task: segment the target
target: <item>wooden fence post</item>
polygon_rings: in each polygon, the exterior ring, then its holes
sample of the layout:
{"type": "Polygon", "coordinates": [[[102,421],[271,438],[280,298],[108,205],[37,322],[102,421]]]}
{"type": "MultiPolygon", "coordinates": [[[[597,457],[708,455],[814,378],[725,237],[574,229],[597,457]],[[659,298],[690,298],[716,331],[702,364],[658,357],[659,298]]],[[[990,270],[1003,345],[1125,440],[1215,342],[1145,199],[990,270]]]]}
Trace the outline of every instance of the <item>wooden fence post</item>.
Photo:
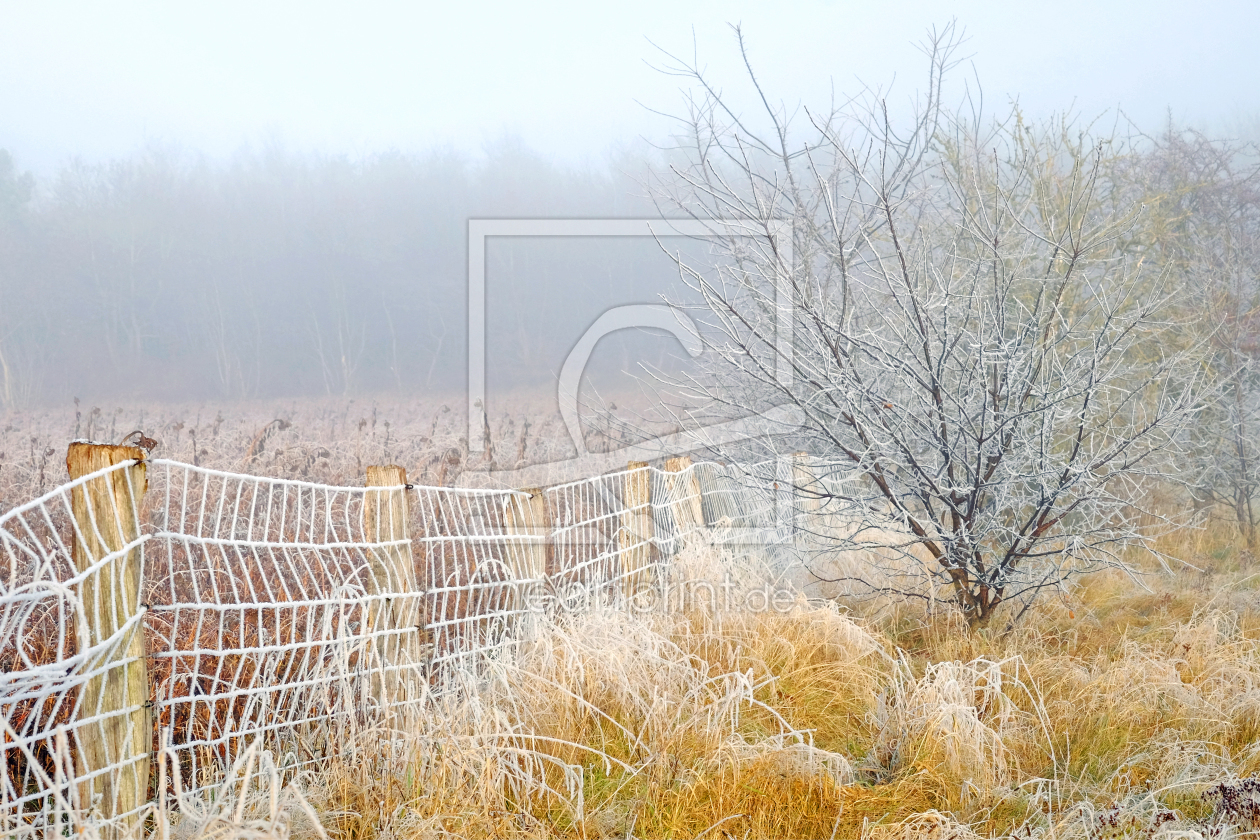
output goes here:
{"type": "Polygon", "coordinates": [[[527,499],[510,498],[505,513],[505,528],[508,536],[520,538],[509,544],[507,554],[515,581],[512,592],[511,609],[526,610],[532,607],[530,595],[538,589],[538,582],[544,579],[547,573],[547,540],[549,531],[547,522],[545,499],[541,488],[525,488],[521,492],[530,494],[527,499]]]}
{"type": "MultiPolygon", "coordinates": [[[[694,535],[698,534],[705,526],[700,485],[695,471],[690,469],[694,465],[690,456],[680,456],[667,459],[665,463],[666,481],[669,497],[669,503],[677,529],[676,539],[684,545],[694,535]]],[[[676,551],[680,549],[680,545],[675,547],[676,551]]]]}
{"type": "Polygon", "coordinates": [[[651,502],[651,475],[647,462],[628,462],[624,480],[621,526],[618,533],[621,564],[623,595],[629,600],[639,594],[639,587],[649,579],[654,529],[653,512],[651,502]]]}
{"type": "MultiPolygon", "coordinates": [[[[141,552],[134,547],[119,554],[81,582],[80,595],[86,616],[87,637],[77,640],[81,651],[97,648],[117,636],[116,641],[98,652],[85,666],[87,672],[97,672],[82,687],[77,712],[80,719],[96,719],[77,728],[75,735],[80,773],[109,770],[78,785],[80,808],[89,809],[100,796],[100,816],[113,820],[138,808],[147,801],[152,731],[148,704],[150,697],[140,603],[142,579],[141,552]]],[[[72,442],[67,452],[67,467],[71,480],[129,461],[138,462],[71,489],[71,507],[75,525],[73,561],[81,574],[112,553],[121,552],[140,538],[139,516],[147,483],[145,453],[138,447],[72,442]]],[[[138,826],[135,814],[123,824],[116,823],[106,829],[106,837],[121,836],[138,826]]]]}
{"type": "Polygon", "coordinates": [[[415,670],[419,665],[419,605],[409,528],[409,506],[406,491],[407,480],[405,469],[395,465],[367,466],[363,510],[364,537],[370,542],[394,543],[371,548],[366,552],[369,565],[368,594],[374,597],[369,606],[369,628],[374,634],[380,672],[373,680],[373,693],[384,712],[389,713],[397,702],[407,699],[407,690],[415,670]]]}
{"type": "Polygon", "coordinates": [[[796,452],[791,457],[791,464],[795,514],[793,524],[793,543],[799,547],[805,547],[809,541],[804,537],[815,532],[819,525],[816,517],[823,509],[826,490],[814,471],[812,456],[805,452],[796,452]]]}
{"type": "Polygon", "coordinates": [[[825,487],[818,478],[813,467],[813,457],[806,452],[797,452],[792,455],[792,478],[795,494],[801,501],[799,508],[808,513],[816,513],[822,510],[827,492],[825,487]]]}

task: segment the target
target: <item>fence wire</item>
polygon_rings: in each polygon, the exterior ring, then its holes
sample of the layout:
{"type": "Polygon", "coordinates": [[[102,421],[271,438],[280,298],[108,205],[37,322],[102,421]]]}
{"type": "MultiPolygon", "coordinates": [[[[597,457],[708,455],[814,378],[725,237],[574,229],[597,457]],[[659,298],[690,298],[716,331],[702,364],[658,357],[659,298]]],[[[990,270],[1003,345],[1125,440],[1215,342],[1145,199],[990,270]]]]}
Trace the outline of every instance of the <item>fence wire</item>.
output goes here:
{"type": "Polygon", "coordinates": [[[90,481],[116,479],[133,461],[79,479],[0,516],[0,715],[4,728],[0,833],[16,836],[57,833],[88,813],[118,821],[136,817],[154,798],[213,787],[246,745],[260,738],[284,770],[308,766],[336,748],[348,726],[385,715],[424,714],[452,674],[486,657],[509,656],[526,632],[525,616],[541,610],[574,609],[596,600],[630,607],[667,576],[670,563],[690,541],[705,541],[733,562],[767,558],[765,548],[784,536],[774,465],[745,470],[705,463],[668,470],[636,468],[535,491],[490,491],[432,487],[341,487],[228,473],[165,460],[149,460],[144,499],[76,518],[75,501],[90,481]],[[139,675],[147,692],[107,707],[107,687],[139,675]],[[105,543],[106,531],[135,535],[87,562],[74,546],[105,543]],[[162,754],[167,790],[158,790],[156,756],[162,754]],[[127,799],[128,778],[144,795],[127,799]]]}

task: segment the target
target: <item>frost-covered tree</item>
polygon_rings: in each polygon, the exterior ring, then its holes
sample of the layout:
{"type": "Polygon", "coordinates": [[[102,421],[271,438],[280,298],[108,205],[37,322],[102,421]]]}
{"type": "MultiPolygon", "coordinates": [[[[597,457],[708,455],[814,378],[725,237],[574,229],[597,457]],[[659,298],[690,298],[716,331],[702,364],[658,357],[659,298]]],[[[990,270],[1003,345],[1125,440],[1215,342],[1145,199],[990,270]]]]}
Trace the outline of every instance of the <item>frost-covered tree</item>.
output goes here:
{"type": "MultiPolygon", "coordinates": [[[[692,62],[674,60],[673,69],[692,84],[680,147],[655,187],[666,209],[695,218],[737,220],[713,227],[718,259],[711,265],[679,265],[707,306],[711,366],[690,382],[694,416],[725,415],[777,405],[794,406],[804,424],[774,428],[730,454],[746,460],[803,449],[813,455],[817,477],[795,481],[794,492],[853,525],[815,534],[825,552],[879,546],[884,557],[927,553],[938,583],[951,589],[970,626],[984,626],[1009,602],[1013,621],[1041,592],[1099,564],[1122,564],[1125,547],[1148,538],[1159,514],[1143,508],[1149,481],[1172,472],[1172,457],[1196,408],[1195,344],[1168,315],[1179,291],[1156,263],[1130,255],[1129,242],[1142,217],[1103,176],[1118,149],[1064,124],[1030,129],[1015,112],[1006,120],[963,119],[942,107],[942,82],[960,38],[949,26],[924,45],[931,66],[927,89],[910,116],[898,120],[875,90],[824,112],[775,106],[749,68],[748,80],[760,114],[743,112],[692,62]]],[[[914,595],[914,587],[900,585],[891,567],[864,579],[870,586],[914,595]]]]}

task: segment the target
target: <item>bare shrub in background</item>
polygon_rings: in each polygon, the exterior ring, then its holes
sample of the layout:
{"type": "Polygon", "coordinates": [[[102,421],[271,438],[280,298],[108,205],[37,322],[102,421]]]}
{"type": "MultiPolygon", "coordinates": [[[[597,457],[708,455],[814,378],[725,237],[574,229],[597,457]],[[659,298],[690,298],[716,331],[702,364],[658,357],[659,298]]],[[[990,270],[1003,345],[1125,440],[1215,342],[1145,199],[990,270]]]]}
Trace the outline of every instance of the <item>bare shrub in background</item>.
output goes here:
{"type": "MultiPolygon", "coordinates": [[[[688,103],[679,160],[655,184],[661,202],[696,219],[738,219],[741,236],[727,236],[715,225],[716,265],[678,265],[708,307],[712,368],[688,383],[701,412],[725,415],[785,403],[800,409],[802,427],[766,427],[766,436],[727,454],[744,463],[800,449],[813,454],[818,475],[792,481],[794,495],[826,511],[844,511],[855,527],[815,535],[814,574],[824,576],[829,551],[880,548],[887,557],[889,532],[905,535],[893,552],[927,551],[972,628],[988,624],[1009,601],[1015,621],[1040,593],[1083,571],[1124,563],[1124,548],[1148,540],[1161,515],[1142,506],[1150,480],[1174,477],[1172,458],[1197,407],[1199,345],[1171,318],[1182,295],[1174,276],[1129,248],[1144,218],[1106,175],[1114,158],[1132,152],[1124,144],[1078,130],[1068,122],[1028,127],[1017,112],[992,122],[977,107],[951,114],[942,104],[942,78],[952,66],[961,35],[952,26],[933,34],[923,48],[931,61],[927,92],[901,131],[878,92],[870,91],[837,109],[793,115],[769,98],[754,75],[739,37],[754,97],[763,107],[755,122],[692,62],[676,60],[672,69],[700,91],[688,103]],[[791,243],[775,233],[783,218],[791,222],[791,243]],[[787,317],[792,341],[778,328],[787,317]]],[[[884,575],[872,587],[931,598],[918,582],[884,575]]]]}
{"type": "Polygon", "coordinates": [[[1170,128],[1140,160],[1130,162],[1120,174],[1151,209],[1147,249],[1186,284],[1196,327],[1205,344],[1204,367],[1213,373],[1213,387],[1191,431],[1186,469],[1196,503],[1225,510],[1253,555],[1260,551],[1260,405],[1260,159],[1256,145],[1212,139],[1198,132],[1170,128]]]}

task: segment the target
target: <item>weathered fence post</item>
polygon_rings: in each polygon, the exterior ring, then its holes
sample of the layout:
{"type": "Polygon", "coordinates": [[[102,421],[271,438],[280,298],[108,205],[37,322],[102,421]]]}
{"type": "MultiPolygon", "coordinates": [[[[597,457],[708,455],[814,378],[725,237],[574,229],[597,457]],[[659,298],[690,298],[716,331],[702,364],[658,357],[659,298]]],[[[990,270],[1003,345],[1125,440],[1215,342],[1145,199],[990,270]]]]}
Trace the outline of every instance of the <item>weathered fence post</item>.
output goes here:
{"type": "Polygon", "coordinates": [[[538,583],[547,575],[547,544],[548,532],[545,499],[541,488],[526,488],[519,492],[530,494],[527,498],[513,497],[509,499],[505,513],[505,528],[508,536],[516,538],[509,543],[507,554],[514,579],[511,602],[511,609],[524,610],[532,608],[531,594],[538,590],[538,583]]]}
{"type": "Polygon", "coordinates": [[[815,473],[812,456],[805,452],[796,452],[791,457],[792,478],[795,513],[792,524],[793,532],[793,543],[799,548],[808,548],[811,541],[806,538],[811,534],[816,533],[819,526],[818,515],[823,508],[825,489],[815,473]]]}
{"type": "Polygon", "coordinates": [[[676,539],[680,544],[674,547],[676,552],[694,535],[702,531],[705,526],[700,485],[690,456],[678,456],[665,460],[666,484],[669,496],[669,502],[677,530],[676,539]]]}
{"type": "Polygon", "coordinates": [[[367,466],[363,510],[364,537],[370,542],[383,543],[366,551],[369,564],[368,594],[373,597],[369,606],[369,627],[374,636],[381,669],[373,681],[373,693],[382,709],[388,713],[397,702],[407,699],[407,690],[419,661],[418,597],[409,529],[409,510],[405,469],[395,465],[367,466]]]}
{"type": "Polygon", "coordinates": [[[801,509],[811,512],[816,512],[821,510],[826,490],[815,474],[813,466],[813,456],[805,452],[797,452],[792,455],[792,477],[795,493],[801,500],[801,509]]]}
{"type": "Polygon", "coordinates": [[[653,512],[651,501],[651,475],[647,462],[628,462],[624,480],[621,525],[618,533],[621,562],[623,595],[630,600],[640,593],[640,586],[649,579],[654,529],[653,512]]]}
{"type": "MultiPolygon", "coordinates": [[[[67,452],[67,467],[71,480],[129,461],[137,462],[75,487],[70,493],[75,530],[73,560],[79,574],[112,557],[82,581],[79,592],[86,616],[87,638],[79,638],[79,651],[96,650],[84,667],[90,675],[81,692],[76,714],[83,723],[74,731],[80,772],[84,775],[106,771],[79,784],[80,807],[88,810],[99,797],[101,817],[112,820],[134,811],[147,801],[152,732],[148,704],[150,698],[141,610],[142,556],[137,545],[140,535],[140,512],[147,485],[145,453],[138,447],[72,442],[67,452]]],[[[135,828],[137,814],[108,828],[106,836],[120,836],[135,828]]]]}

